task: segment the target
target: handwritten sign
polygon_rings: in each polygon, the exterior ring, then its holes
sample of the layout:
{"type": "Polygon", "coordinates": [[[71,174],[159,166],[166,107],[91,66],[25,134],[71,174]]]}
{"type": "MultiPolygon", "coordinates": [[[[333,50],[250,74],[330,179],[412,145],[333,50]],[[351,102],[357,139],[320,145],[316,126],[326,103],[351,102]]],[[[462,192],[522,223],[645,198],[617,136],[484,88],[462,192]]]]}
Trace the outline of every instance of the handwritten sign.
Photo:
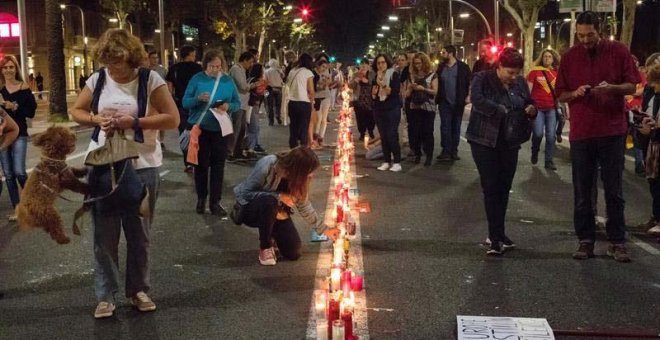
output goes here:
{"type": "Polygon", "coordinates": [[[465,316],[457,315],[457,328],[458,340],[554,340],[555,338],[552,330],[546,319],[534,318],[493,317],[483,316],[465,316]]]}

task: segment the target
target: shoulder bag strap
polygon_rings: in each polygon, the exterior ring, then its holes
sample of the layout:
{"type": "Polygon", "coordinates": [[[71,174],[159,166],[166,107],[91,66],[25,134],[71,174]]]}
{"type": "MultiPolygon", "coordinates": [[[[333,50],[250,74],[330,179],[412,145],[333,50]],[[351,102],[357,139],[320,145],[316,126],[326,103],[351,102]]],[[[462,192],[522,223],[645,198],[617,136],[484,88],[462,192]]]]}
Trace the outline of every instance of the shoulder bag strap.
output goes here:
{"type": "MultiPolygon", "coordinates": [[[[106,73],[105,72],[105,68],[101,67],[98,72],[99,76],[98,75],[97,81],[92,94],[91,113],[96,116],[99,113],[98,110],[101,92],[102,92],[105,82],[106,73]]],[[[98,142],[98,138],[100,131],[100,127],[98,126],[94,128],[91,138],[93,141],[98,142]]]]}
{"type": "Polygon", "coordinates": [[[206,114],[209,110],[211,105],[212,105],[213,99],[217,89],[219,83],[219,79],[223,76],[219,74],[216,78],[213,89],[209,98],[209,101],[205,107],[204,111],[202,113],[195,124],[199,125],[206,114]]]}
{"type": "Polygon", "coordinates": [[[545,78],[552,95],[554,101],[555,107],[555,109],[559,114],[558,109],[558,104],[557,106],[558,101],[557,97],[555,93],[554,88],[545,70],[541,70],[542,73],[544,77],[545,78]]]}

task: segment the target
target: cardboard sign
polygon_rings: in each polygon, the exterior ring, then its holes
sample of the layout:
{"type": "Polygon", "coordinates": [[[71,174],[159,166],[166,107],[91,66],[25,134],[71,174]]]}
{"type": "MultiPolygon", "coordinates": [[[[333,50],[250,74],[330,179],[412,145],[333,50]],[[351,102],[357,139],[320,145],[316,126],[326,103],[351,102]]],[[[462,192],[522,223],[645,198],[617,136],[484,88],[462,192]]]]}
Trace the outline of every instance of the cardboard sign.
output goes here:
{"type": "Polygon", "coordinates": [[[457,328],[458,340],[554,340],[555,338],[552,330],[546,319],[536,318],[491,317],[485,316],[465,316],[457,315],[457,328]]]}
{"type": "Polygon", "coordinates": [[[584,11],[584,7],[583,0],[564,0],[560,2],[559,3],[559,13],[570,13],[571,11],[582,12],[584,11]]]}

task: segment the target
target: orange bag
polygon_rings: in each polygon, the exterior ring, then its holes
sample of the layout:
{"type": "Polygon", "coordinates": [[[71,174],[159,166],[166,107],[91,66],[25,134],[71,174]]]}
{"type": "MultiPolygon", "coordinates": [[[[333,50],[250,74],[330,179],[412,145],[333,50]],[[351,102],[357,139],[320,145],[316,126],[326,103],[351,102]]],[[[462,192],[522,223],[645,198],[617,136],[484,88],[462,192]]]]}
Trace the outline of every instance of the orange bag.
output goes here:
{"type": "Polygon", "coordinates": [[[201,129],[199,125],[200,124],[196,124],[191,128],[190,133],[187,156],[187,162],[191,164],[198,165],[199,138],[201,134],[201,129]]]}

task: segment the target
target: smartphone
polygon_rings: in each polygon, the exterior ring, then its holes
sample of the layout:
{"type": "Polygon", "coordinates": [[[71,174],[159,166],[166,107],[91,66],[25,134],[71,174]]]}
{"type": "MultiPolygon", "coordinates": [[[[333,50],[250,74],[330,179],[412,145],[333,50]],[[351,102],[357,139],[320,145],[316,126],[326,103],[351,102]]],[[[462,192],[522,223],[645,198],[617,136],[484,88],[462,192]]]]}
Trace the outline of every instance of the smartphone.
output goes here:
{"type": "Polygon", "coordinates": [[[642,126],[642,123],[644,119],[644,118],[649,117],[649,115],[643,112],[641,112],[637,110],[631,110],[633,114],[633,126],[639,128],[643,127],[642,126]]]}
{"type": "Polygon", "coordinates": [[[592,88],[590,87],[586,87],[584,93],[585,96],[590,94],[592,88]]]}
{"type": "Polygon", "coordinates": [[[223,100],[219,100],[212,104],[214,105],[210,106],[213,108],[217,108],[225,103],[225,101],[223,100]]]}

